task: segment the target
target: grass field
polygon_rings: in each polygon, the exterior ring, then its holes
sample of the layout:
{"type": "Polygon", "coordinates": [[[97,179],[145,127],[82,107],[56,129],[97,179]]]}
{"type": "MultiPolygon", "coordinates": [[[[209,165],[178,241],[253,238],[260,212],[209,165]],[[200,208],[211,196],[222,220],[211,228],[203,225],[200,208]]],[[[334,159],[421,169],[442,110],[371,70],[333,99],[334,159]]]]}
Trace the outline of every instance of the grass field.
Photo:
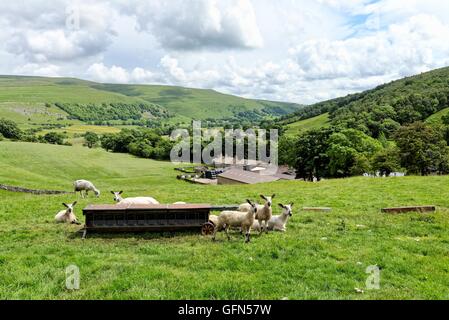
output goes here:
{"type": "Polygon", "coordinates": [[[79,178],[92,179],[103,192],[100,199],[78,200],[77,215],[82,219],[81,209],[89,203],[113,203],[109,190],[124,190],[127,196],[150,195],[165,203],[183,201],[200,203],[229,204],[242,202],[247,198],[257,199],[259,194],[277,193],[276,202],[295,202],[296,209],[306,206],[332,206],[332,213],[307,213],[296,210],[286,234],[254,235],[251,244],[246,245],[237,233],[229,243],[221,233],[216,243],[195,233],[92,236],[83,242],[77,232],[81,227],[55,224],[52,217],[62,208],[61,203],[76,200],[75,196],[38,196],[0,191],[0,299],[264,299],[412,299],[449,299],[449,293],[449,217],[449,177],[414,177],[379,179],[356,178],[324,181],[317,184],[301,182],[280,182],[250,186],[197,186],[178,181],[172,164],[84,148],[8,142],[0,142],[0,183],[35,188],[70,190],[72,181],[79,178]],[[438,206],[438,213],[429,215],[407,214],[394,216],[379,213],[383,206],[433,204],[438,206]],[[365,288],[366,269],[371,264],[381,267],[381,289],[357,294],[354,288],[365,288]],[[65,290],[65,268],[71,264],[78,265],[81,273],[81,288],[78,292],[65,290]]]}
{"type": "Polygon", "coordinates": [[[438,125],[439,124],[443,124],[442,117],[448,114],[449,112],[449,108],[446,108],[434,114],[427,119],[426,122],[430,124],[434,124],[438,125]]]}
{"type": "Polygon", "coordinates": [[[328,112],[327,113],[308,119],[295,122],[286,126],[287,128],[286,134],[291,135],[296,135],[302,131],[307,131],[307,130],[323,128],[324,127],[329,126],[330,121],[328,112]]]}

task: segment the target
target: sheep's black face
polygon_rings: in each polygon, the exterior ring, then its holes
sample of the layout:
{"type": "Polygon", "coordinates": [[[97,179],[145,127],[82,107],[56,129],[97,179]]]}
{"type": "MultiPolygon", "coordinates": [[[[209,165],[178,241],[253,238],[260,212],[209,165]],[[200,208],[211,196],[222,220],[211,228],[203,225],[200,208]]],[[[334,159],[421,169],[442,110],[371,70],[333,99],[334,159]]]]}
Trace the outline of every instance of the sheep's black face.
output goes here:
{"type": "Polygon", "coordinates": [[[111,192],[114,196],[114,201],[116,202],[120,202],[122,199],[121,194],[123,193],[122,191],[118,192],[111,191],[111,192]]]}
{"type": "Polygon", "coordinates": [[[274,195],[270,196],[272,197],[261,195],[259,196],[263,199],[264,199],[266,203],[265,203],[268,208],[270,208],[272,205],[272,199],[276,196],[274,195]]]}

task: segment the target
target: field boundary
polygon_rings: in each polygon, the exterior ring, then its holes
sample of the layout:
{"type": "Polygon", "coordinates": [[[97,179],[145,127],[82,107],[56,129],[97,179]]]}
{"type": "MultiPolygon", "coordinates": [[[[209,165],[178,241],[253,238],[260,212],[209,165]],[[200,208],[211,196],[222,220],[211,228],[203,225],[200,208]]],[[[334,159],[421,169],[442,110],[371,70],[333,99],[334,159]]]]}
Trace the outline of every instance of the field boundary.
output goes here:
{"type": "Polygon", "coordinates": [[[53,195],[70,194],[74,192],[51,190],[39,190],[31,189],[20,187],[6,185],[0,184],[0,190],[10,191],[11,192],[24,193],[28,193],[38,195],[53,195]]]}

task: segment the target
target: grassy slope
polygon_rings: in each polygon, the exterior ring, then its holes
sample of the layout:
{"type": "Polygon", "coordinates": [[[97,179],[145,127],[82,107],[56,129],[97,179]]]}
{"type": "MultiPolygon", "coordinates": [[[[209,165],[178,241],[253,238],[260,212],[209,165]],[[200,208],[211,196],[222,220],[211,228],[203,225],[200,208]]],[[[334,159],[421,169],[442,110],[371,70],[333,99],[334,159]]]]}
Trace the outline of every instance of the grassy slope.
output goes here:
{"type": "Polygon", "coordinates": [[[436,113],[429,117],[426,121],[427,123],[432,124],[438,125],[439,124],[443,124],[442,119],[442,117],[448,114],[449,114],[449,108],[446,108],[436,113]]]}
{"type": "MultiPolygon", "coordinates": [[[[32,118],[33,122],[45,123],[54,120],[54,115],[48,115],[43,119],[35,118],[36,114],[24,116],[17,108],[30,107],[44,108],[45,103],[65,102],[72,103],[92,103],[127,102],[131,103],[146,101],[161,105],[173,113],[177,117],[169,121],[176,121],[187,122],[191,119],[222,118],[232,116],[234,111],[257,110],[263,109],[265,105],[281,108],[292,113],[298,106],[293,104],[277,102],[264,102],[246,99],[234,96],[222,94],[212,90],[189,89],[179,87],[132,85],[109,85],[74,79],[62,78],[21,77],[5,76],[0,76],[0,117],[12,118],[11,112],[16,114],[15,116],[22,124],[28,122],[28,118],[32,118]]],[[[66,114],[59,109],[58,113],[66,114]]]]}
{"type": "Polygon", "coordinates": [[[239,202],[263,194],[277,193],[279,202],[294,201],[297,208],[304,206],[331,206],[335,209],[329,214],[296,212],[286,234],[255,235],[251,244],[246,246],[236,234],[231,242],[224,241],[224,235],[220,234],[217,244],[195,233],[104,236],[93,236],[83,242],[76,232],[80,227],[53,224],[54,213],[61,209],[61,201],[74,201],[74,196],[36,196],[0,191],[0,298],[65,298],[129,298],[176,299],[263,298],[274,299],[329,298],[342,299],[433,298],[448,299],[449,228],[449,192],[447,188],[449,177],[411,177],[392,179],[368,179],[360,178],[324,181],[318,184],[299,182],[281,182],[251,186],[197,186],[177,181],[171,164],[146,160],[97,150],[22,143],[0,142],[0,182],[52,189],[70,189],[72,180],[79,178],[93,179],[103,191],[102,199],[79,200],[77,215],[81,217],[80,209],[89,203],[111,203],[110,189],[124,189],[127,196],[151,195],[163,202],[185,201],[224,204],[239,202]],[[417,214],[392,216],[378,213],[382,206],[434,204],[440,207],[437,214],[422,216],[417,214]],[[356,294],[354,287],[364,288],[366,267],[377,264],[382,268],[381,290],[356,294]],[[81,291],[71,292],[64,289],[66,266],[76,264],[81,269],[81,291]]]}
{"type": "Polygon", "coordinates": [[[295,135],[301,132],[301,131],[305,131],[313,129],[317,129],[325,127],[329,125],[329,115],[330,114],[327,113],[311,118],[292,123],[288,125],[287,126],[286,134],[291,135],[295,135]]]}

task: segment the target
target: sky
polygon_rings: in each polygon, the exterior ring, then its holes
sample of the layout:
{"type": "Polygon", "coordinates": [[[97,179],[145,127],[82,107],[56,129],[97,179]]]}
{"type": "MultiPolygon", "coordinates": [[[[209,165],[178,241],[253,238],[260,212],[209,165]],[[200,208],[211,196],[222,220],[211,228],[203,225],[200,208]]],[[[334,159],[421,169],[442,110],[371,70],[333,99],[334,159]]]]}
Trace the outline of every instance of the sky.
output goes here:
{"type": "Polygon", "coordinates": [[[307,104],[365,90],[396,79],[449,65],[449,1],[435,0],[215,0],[117,0],[113,1],[63,0],[17,0],[0,2],[0,74],[73,77],[107,83],[162,84],[209,89],[250,98],[286,101],[307,104]]]}

